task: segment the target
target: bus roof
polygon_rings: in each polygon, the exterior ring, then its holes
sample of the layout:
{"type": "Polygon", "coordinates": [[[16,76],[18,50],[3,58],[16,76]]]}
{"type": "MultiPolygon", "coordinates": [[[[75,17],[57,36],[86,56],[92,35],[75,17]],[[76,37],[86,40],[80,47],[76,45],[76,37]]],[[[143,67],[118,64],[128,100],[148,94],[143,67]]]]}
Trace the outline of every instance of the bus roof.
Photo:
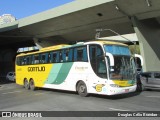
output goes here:
{"type": "Polygon", "coordinates": [[[123,43],[110,41],[104,40],[97,40],[95,41],[86,42],[89,44],[95,43],[104,44],[109,44],[116,45],[129,46],[123,43]]]}
{"type": "Polygon", "coordinates": [[[47,47],[40,49],[40,51],[47,51],[52,50],[56,50],[67,47],[70,47],[72,45],[64,44],[60,44],[62,45],[58,45],[47,47]]]}
{"type": "Polygon", "coordinates": [[[52,46],[43,48],[38,51],[34,52],[22,53],[16,56],[21,56],[33,54],[44,52],[50,51],[53,50],[58,50],[64,48],[68,48],[78,46],[90,44],[99,44],[103,45],[104,44],[116,45],[129,46],[127,45],[119,42],[115,42],[103,40],[97,40],[93,41],[85,42],[80,42],[76,44],[72,45],[65,44],[57,45],[52,46]]]}
{"type": "Polygon", "coordinates": [[[38,53],[45,52],[53,50],[58,50],[63,48],[67,48],[71,46],[71,45],[66,44],[62,44],[60,45],[56,45],[48,47],[42,48],[38,51],[34,52],[22,53],[16,56],[21,56],[33,54],[38,53]]]}

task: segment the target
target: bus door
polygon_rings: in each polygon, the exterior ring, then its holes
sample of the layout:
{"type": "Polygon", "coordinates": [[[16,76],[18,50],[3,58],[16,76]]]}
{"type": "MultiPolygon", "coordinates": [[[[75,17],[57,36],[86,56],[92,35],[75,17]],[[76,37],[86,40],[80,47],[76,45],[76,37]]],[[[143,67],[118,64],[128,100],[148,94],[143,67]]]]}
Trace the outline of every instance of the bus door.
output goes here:
{"type": "Polygon", "coordinates": [[[96,45],[90,45],[89,50],[90,62],[93,70],[98,77],[103,78],[107,78],[107,71],[105,59],[102,48],[100,47],[102,46],[96,45]]]}

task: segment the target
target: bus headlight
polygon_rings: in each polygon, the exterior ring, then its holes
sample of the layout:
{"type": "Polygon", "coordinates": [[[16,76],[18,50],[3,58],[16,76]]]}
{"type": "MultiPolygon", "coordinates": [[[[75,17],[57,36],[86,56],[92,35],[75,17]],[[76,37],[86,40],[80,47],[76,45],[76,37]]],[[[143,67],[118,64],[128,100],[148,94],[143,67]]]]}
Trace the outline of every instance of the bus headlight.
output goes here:
{"type": "Polygon", "coordinates": [[[111,87],[115,87],[119,88],[119,85],[115,84],[110,84],[111,87]]]}

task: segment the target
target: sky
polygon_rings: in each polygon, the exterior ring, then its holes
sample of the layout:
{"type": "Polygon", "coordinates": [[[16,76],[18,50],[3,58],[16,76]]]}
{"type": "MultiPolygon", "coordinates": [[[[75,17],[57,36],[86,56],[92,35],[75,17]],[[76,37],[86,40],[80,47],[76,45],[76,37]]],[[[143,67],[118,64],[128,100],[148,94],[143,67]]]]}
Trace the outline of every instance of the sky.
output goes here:
{"type": "Polygon", "coordinates": [[[16,19],[19,19],[33,15],[47,10],[57,7],[70,2],[75,1],[73,0],[0,0],[0,16],[4,14],[9,14],[13,15],[16,19]]]}

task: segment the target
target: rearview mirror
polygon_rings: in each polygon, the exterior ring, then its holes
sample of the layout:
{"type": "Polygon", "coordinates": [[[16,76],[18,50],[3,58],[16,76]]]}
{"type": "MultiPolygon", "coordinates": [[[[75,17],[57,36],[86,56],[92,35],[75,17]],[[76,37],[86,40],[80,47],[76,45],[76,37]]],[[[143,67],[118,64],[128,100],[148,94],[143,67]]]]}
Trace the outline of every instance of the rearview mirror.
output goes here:
{"type": "Polygon", "coordinates": [[[138,54],[134,54],[135,59],[136,58],[139,58],[141,62],[141,66],[143,66],[143,60],[142,56],[138,54]]]}

